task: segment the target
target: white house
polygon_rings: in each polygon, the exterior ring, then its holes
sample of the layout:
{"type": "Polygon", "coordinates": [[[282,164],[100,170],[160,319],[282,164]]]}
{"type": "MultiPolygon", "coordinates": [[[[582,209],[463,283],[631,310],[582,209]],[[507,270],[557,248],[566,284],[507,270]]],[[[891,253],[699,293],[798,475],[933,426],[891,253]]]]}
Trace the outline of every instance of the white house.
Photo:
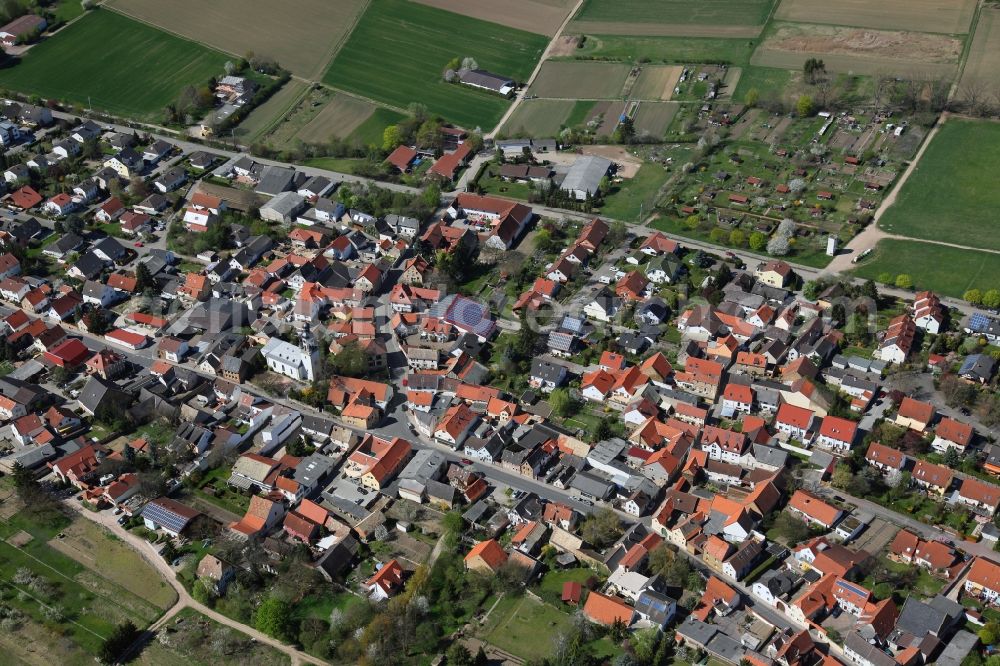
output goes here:
{"type": "Polygon", "coordinates": [[[272,337],[260,351],[264,357],[269,368],[274,371],[300,381],[311,381],[315,378],[314,369],[319,360],[317,348],[313,345],[306,343],[304,348],[284,341],[276,337],[272,337]]]}

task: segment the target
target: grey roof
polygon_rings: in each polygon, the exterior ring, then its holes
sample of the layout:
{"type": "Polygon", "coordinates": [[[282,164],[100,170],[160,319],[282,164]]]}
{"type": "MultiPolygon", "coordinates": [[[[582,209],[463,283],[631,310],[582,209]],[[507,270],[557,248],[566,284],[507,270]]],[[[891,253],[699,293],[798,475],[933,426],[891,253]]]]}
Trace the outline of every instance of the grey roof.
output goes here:
{"type": "Polygon", "coordinates": [[[504,86],[513,86],[514,82],[512,79],[480,69],[461,69],[457,73],[461,82],[467,84],[490,89],[499,92],[504,86]]]}
{"type": "Polygon", "coordinates": [[[308,487],[313,487],[324,477],[332,471],[334,464],[333,459],[327,456],[316,453],[313,453],[301,461],[294,469],[293,479],[302,485],[308,487]]]}
{"type": "Polygon", "coordinates": [[[100,251],[113,258],[122,256],[126,254],[126,250],[117,240],[109,236],[104,238],[103,238],[93,245],[92,250],[95,251],[100,251]]]}
{"type": "MultiPolygon", "coordinates": [[[[940,635],[950,623],[949,615],[957,611],[946,603],[942,603],[936,599],[929,603],[922,601],[912,595],[907,598],[899,615],[896,625],[896,632],[903,632],[911,634],[919,639],[928,634],[940,635]]],[[[958,613],[961,614],[965,612],[960,605],[956,604],[958,613]]]]}
{"type": "Polygon", "coordinates": [[[587,192],[594,194],[598,192],[601,179],[605,177],[612,165],[611,160],[598,156],[581,156],[574,161],[561,185],[562,190],[577,192],[587,192]]]}
{"type": "Polygon", "coordinates": [[[78,248],[83,243],[83,239],[74,233],[70,232],[53,242],[45,246],[44,250],[46,251],[65,254],[78,248]]]}
{"type": "Polygon", "coordinates": [[[453,503],[455,499],[456,490],[453,486],[433,480],[429,480],[425,482],[425,487],[428,497],[445,501],[449,503],[453,503]]]}
{"type": "Polygon", "coordinates": [[[719,632],[715,627],[707,623],[701,621],[692,616],[688,616],[676,629],[677,634],[690,641],[698,645],[705,646],[719,632]]]}
{"type": "Polygon", "coordinates": [[[959,375],[969,375],[986,380],[990,378],[994,372],[995,362],[991,357],[984,354],[971,354],[965,358],[959,371],[959,375]]]}
{"type": "Polygon", "coordinates": [[[105,266],[105,262],[92,252],[89,251],[79,257],[73,265],[79,271],[86,277],[90,278],[95,276],[101,272],[105,266]]]}
{"type": "Polygon", "coordinates": [[[896,666],[896,662],[893,658],[876,646],[869,643],[856,631],[853,631],[847,635],[844,641],[845,648],[849,649],[873,666],[896,666]]]}
{"type": "Polygon", "coordinates": [[[16,463],[20,463],[24,468],[31,469],[39,466],[43,463],[56,457],[57,453],[51,444],[47,443],[40,446],[27,446],[18,448],[11,454],[5,457],[11,467],[16,463]]]}
{"type": "Polygon", "coordinates": [[[549,362],[541,359],[535,358],[532,363],[531,372],[531,376],[552,382],[559,382],[566,372],[566,368],[564,366],[549,362]]]}
{"type": "Polygon", "coordinates": [[[268,165],[263,167],[260,179],[255,191],[262,194],[276,195],[291,189],[294,178],[295,170],[290,168],[268,165]]]}
{"type": "Polygon", "coordinates": [[[570,481],[570,487],[597,498],[605,498],[614,490],[614,484],[587,472],[578,472],[570,481]]]}
{"type": "Polygon", "coordinates": [[[787,461],[788,453],[781,449],[760,444],[753,444],[752,450],[754,458],[760,463],[772,467],[783,468],[787,461]]]}
{"type": "Polygon", "coordinates": [[[977,636],[969,631],[961,630],[954,635],[947,643],[945,648],[937,658],[936,661],[937,666],[960,666],[964,660],[976,646],[979,640],[977,636]]]}
{"type": "Polygon", "coordinates": [[[92,414],[96,413],[101,407],[113,401],[127,404],[131,402],[129,395],[119,390],[115,384],[106,381],[94,375],[91,375],[78,396],[78,400],[85,410],[92,414]]]}
{"type": "Polygon", "coordinates": [[[443,453],[430,449],[419,449],[399,474],[399,479],[414,479],[423,483],[436,478],[447,463],[443,453]]]}
{"type": "Polygon", "coordinates": [[[667,595],[646,588],[640,595],[635,603],[635,609],[640,613],[649,617],[649,619],[661,625],[665,624],[673,613],[672,612],[675,608],[676,601],[667,595]]]}
{"type": "Polygon", "coordinates": [[[304,206],[304,197],[296,192],[283,192],[278,194],[272,199],[261,207],[262,210],[268,210],[273,211],[284,217],[293,215],[304,206]]]}

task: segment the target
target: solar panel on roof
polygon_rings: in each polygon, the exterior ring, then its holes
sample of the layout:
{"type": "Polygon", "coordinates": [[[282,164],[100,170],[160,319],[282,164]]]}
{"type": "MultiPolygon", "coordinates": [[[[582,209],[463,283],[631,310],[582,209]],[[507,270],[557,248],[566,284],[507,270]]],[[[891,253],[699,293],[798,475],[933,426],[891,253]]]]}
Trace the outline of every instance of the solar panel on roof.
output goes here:
{"type": "Polygon", "coordinates": [[[976,332],[980,332],[989,328],[991,321],[989,317],[982,313],[974,313],[971,317],[969,323],[969,328],[976,332]]]}
{"type": "Polygon", "coordinates": [[[180,532],[188,522],[187,519],[167,509],[161,505],[154,503],[149,503],[143,509],[142,513],[143,517],[172,532],[180,532]]]}

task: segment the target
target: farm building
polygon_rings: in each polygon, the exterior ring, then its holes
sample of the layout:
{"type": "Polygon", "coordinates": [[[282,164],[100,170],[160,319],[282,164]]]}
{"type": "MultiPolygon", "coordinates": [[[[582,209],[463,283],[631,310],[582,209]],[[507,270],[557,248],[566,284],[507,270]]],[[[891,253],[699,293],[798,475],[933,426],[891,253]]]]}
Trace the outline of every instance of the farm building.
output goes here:
{"type": "Polygon", "coordinates": [[[462,69],[457,72],[459,80],[462,84],[498,93],[504,96],[510,95],[516,88],[516,83],[511,79],[479,69],[462,69]]]}
{"type": "Polygon", "coordinates": [[[0,29],[0,42],[5,47],[12,47],[26,40],[35,34],[39,33],[47,27],[47,22],[43,17],[33,14],[27,14],[11,21],[0,29]]]}
{"type": "Polygon", "coordinates": [[[588,193],[592,196],[599,192],[601,180],[610,172],[612,163],[609,159],[598,156],[582,156],[576,160],[570,168],[560,188],[580,200],[586,200],[588,193]]]}

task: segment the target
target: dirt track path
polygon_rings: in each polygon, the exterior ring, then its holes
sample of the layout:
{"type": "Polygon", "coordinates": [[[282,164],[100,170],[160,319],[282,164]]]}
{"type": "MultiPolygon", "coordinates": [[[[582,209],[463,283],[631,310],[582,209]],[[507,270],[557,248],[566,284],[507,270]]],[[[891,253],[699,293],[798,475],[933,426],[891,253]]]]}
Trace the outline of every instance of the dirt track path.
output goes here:
{"type": "MultiPolygon", "coordinates": [[[[917,167],[925,151],[943,124],[947,121],[948,113],[944,111],[938,120],[925,138],[918,151],[892,189],[882,202],[874,214],[872,222],[859,234],[852,239],[822,271],[822,275],[836,274],[849,271],[852,266],[852,259],[867,250],[875,247],[880,240],[887,238],[898,238],[910,240],[921,240],[889,234],[879,228],[878,224],[885,211],[896,202],[899,193],[903,186],[917,167]]],[[[936,241],[924,240],[924,242],[962,248],[965,247],[936,241]]]]}
{"type": "Polygon", "coordinates": [[[113,515],[102,513],[98,514],[80,509],[75,502],[66,504],[75,510],[78,515],[104,526],[126,542],[160,573],[175,590],[179,599],[162,617],[149,627],[148,631],[154,631],[162,627],[184,608],[190,607],[218,622],[247,635],[259,642],[264,643],[289,656],[293,666],[305,663],[323,666],[325,662],[283,643],[246,625],[225,616],[194,600],[179,581],[167,562],[151,551],[147,541],[117,526],[113,515]]]}
{"type": "Polygon", "coordinates": [[[577,0],[572,10],[567,14],[562,23],[549,42],[530,76],[521,89],[516,95],[514,101],[509,107],[492,131],[487,134],[485,138],[493,138],[497,132],[501,129],[523,100],[532,82],[533,82],[545,61],[549,56],[553,47],[561,37],[568,24],[578,12],[584,0],[577,0]]]}

